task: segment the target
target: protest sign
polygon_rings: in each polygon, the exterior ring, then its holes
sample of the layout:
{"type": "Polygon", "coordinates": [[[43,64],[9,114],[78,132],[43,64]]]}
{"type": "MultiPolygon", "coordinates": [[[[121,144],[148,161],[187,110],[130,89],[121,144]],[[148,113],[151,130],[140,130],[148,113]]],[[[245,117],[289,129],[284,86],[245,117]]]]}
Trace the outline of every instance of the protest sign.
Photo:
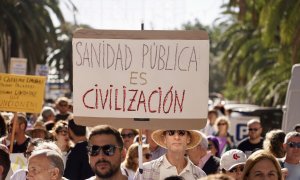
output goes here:
{"type": "Polygon", "coordinates": [[[41,76],[18,75],[8,74],[0,74],[0,110],[5,111],[20,112],[24,112],[39,113],[41,110],[43,102],[45,86],[45,82],[46,78],[41,76]]]}
{"type": "Polygon", "coordinates": [[[194,129],[198,129],[202,128],[206,122],[208,103],[209,42],[207,33],[200,31],[124,31],[90,30],[83,29],[75,32],[73,40],[73,69],[74,75],[73,82],[74,86],[73,97],[75,121],[80,124],[88,125],[105,124],[110,124],[116,127],[143,128],[194,129]]]}
{"type": "Polygon", "coordinates": [[[10,73],[13,74],[26,75],[27,69],[27,59],[25,58],[11,58],[10,65],[10,73]]]}
{"type": "Polygon", "coordinates": [[[25,158],[23,153],[11,153],[10,156],[11,164],[11,168],[13,172],[15,172],[19,169],[27,169],[27,159],[25,158]]]}

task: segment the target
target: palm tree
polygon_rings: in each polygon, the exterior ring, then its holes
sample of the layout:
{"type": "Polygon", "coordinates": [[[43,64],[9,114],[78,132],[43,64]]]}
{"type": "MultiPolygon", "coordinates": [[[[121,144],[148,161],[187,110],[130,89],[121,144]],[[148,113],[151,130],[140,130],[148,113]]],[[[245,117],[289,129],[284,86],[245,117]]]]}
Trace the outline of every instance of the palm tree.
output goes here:
{"type": "Polygon", "coordinates": [[[57,35],[56,30],[50,15],[50,10],[55,15],[60,23],[64,23],[64,18],[58,6],[58,0],[42,0],[38,1],[34,0],[2,0],[0,3],[0,45],[3,56],[3,60],[6,72],[8,69],[9,62],[11,57],[24,57],[28,59],[28,70],[29,74],[33,74],[36,63],[44,64],[50,47],[57,47],[57,35]]]}

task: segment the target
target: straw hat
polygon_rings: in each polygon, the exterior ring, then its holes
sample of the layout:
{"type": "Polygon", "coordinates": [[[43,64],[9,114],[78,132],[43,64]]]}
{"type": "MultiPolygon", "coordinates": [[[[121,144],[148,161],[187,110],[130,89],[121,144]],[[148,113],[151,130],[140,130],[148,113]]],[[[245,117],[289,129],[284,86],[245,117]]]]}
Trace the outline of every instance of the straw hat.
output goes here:
{"type": "MultiPolygon", "coordinates": [[[[187,145],[187,149],[191,149],[199,144],[202,138],[199,132],[194,130],[187,130],[185,131],[189,132],[191,139],[189,143],[187,145]]],[[[157,130],[153,132],[151,136],[152,136],[152,138],[155,142],[156,143],[160,146],[167,149],[166,144],[164,142],[164,134],[163,134],[165,130],[157,130]]]]}
{"type": "Polygon", "coordinates": [[[33,131],[40,130],[41,130],[45,133],[46,139],[48,136],[49,135],[47,130],[43,122],[39,121],[38,121],[33,125],[34,126],[26,130],[26,133],[30,136],[32,136],[33,131]]]}

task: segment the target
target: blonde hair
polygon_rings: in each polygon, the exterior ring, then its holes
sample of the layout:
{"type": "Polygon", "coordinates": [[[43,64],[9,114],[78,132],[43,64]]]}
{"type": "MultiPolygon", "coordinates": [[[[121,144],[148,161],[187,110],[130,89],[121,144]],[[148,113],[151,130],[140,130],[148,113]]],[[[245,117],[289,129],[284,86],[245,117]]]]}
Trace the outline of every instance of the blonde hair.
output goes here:
{"type": "Polygon", "coordinates": [[[216,127],[214,128],[218,129],[218,124],[223,121],[224,122],[225,122],[227,126],[227,131],[229,128],[230,124],[229,119],[225,116],[220,116],[222,117],[218,117],[215,124],[216,127]]]}
{"type": "MultiPolygon", "coordinates": [[[[133,143],[128,149],[126,156],[126,157],[123,163],[124,163],[125,167],[134,171],[136,171],[138,167],[138,161],[136,161],[136,158],[138,158],[138,148],[139,144],[137,143],[133,143]]],[[[148,149],[149,149],[149,144],[143,144],[142,146],[143,150],[148,149]]]]}
{"type": "Polygon", "coordinates": [[[267,151],[263,150],[260,150],[256,151],[252,154],[249,157],[246,162],[243,173],[242,178],[244,180],[246,180],[249,175],[251,170],[255,165],[261,161],[266,159],[271,161],[274,165],[276,169],[278,177],[278,180],[282,180],[282,174],[280,165],[276,159],[272,154],[267,151]]]}

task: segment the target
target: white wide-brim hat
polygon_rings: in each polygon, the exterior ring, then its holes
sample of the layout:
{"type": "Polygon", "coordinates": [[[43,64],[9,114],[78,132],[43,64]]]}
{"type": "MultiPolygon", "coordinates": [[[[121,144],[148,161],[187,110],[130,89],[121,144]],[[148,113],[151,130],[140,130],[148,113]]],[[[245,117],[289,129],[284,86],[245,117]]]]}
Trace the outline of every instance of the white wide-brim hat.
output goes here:
{"type": "MultiPolygon", "coordinates": [[[[198,145],[200,142],[202,138],[202,137],[198,131],[194,130],[187,130],[185,131],[189,132],[190,138],[191,138],[189,143],[187,145],[187,149],[191,149],[198,145]]],[[[152,136],[152,138],[155,142],[156,143],[160,146],[166,149],[167,149],[166,144],[164,142],[164,132],[167,130],[157,130],[153,132],[151,136],[152,136]]]]}

